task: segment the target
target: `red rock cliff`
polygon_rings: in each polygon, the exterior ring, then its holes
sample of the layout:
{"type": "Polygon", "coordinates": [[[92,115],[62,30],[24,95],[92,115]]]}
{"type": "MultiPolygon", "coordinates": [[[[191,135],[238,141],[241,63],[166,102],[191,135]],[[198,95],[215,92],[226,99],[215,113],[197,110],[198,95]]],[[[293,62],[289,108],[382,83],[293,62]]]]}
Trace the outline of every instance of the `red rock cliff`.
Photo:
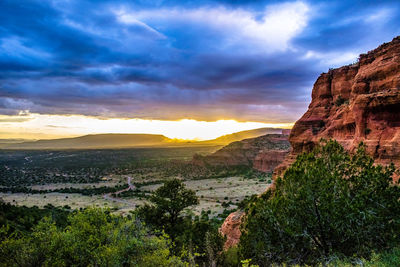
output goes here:
{"type": "MultiPolygon", "coordinates": [[[[311,150],[321,138],[327,139],[332,138],[338,140],[348,151],[353,151],[362,140],[366,145],[367,151],[378,163],[385,164],[393,162],[400,168],[400,37],[395,37],[392,42],[386,43],[374,50],[360,56],[358,63],[331,70],[327,73],[322,73],[315,83],[312,92],[312,100],[307,111],[295,124],[291,131],[289,139],[292,150],[281,165],[275,169],[275,175],[280,175],[294,160],[299,153],[311,150]]],[[[240,236],[240,219],[237,224],[232,221],[231,214],[221,228],[222,232],[229,237],[226,247],[237,244],[240,236]]]]}
{"type": "Polygon", "coordinates": [[[204,157],[198,155],[194,156],[192,162],[199,165],[224,166],[252,166],[259,171],[268,172],[272,172],[274,168],[282,162],[289,151],[290,147],[288,139],[288,135],[280,134],[268,134],[259,137],[241,140],[231,143],[212,154],[204,157]]]}
{"type": "Polygon", "coordinates": [[[277,169],[276,173],[281,174],[299,153],[310,150],[322,138],[328,139],[332,138],[338,140],[348,151],[353,151],[361,141],[365,143],[369,154],[375,158],[376,162],[383,164],[393,162],[400,167],[400,37],[396,37],[391,42],[383,44],[374,50],[360,56],[358,63],[331,70],[327,73],[322,73],[315,83],[312,92],[312,101],[306,113],[297,121],[292,129],[289,140],[292,146],[292,151],[283,164],[277,169]]]}
{"type": "Polygon", "coordinates": [[[287,150],[264,150],[266,151],[261,150],[256,156],[253,163],[253,168],[260,171],[269,173],[273,172],[276,167],[282,163],[288,154],[289,153],[289,149],[287,150]]]}

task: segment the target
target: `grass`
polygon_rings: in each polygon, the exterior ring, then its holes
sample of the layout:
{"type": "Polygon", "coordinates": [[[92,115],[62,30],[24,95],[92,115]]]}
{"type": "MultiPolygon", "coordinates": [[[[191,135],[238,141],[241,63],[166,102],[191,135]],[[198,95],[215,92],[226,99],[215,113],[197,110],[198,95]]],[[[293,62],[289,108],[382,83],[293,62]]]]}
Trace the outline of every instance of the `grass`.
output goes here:
{"type": "MultiPolygon", "coordinates": [[[[228,202],[232,201],[234,203],[241,201],[247,196],[255,194],[260,194],[266,190],[269,185],[267,182],[260,183],[258,179],[241,179],[241,177],[228,177],[224,178],[218,178],[199,180],[193,180],[185,181],[186,186],[190,189],[194,190],[199,198],[200,204],[192,208],[195,214],[199,214],[203,210],[210,210],[218,214],[222,213],[225,208],[222,205],[223,202],[228,202]]],[[[147,191],[153,191],[162,185],[161,183],[159,184],[154,184],[140,187],[140,190],[147,191]]],[[[231,208],[236,208],[236,205],[231,205],[231,208]]]]}
{"type": "Polygon", "coordinates": [[[389,267],[400,266],[400,248],[393,248],[392,250],[382,253],[372,255],[370,260],[360,259],[351,259],[339,260],[335,260],[331,262],[326,265],[321,264],[320,266],[337,267],[341,266],[348,267],[353,266],[376,267],[389,267]]]}
{"type": "MultiPolygon", "coordinates": [[[[243,179],[240,177],[228,177],[224,178],[216,178],[200,180],[189,180],[185,181],[186,186],[191,189],[196,191],[196,194],[199,198],[200,204],[190,209],[197,215],[204,211],[211,210],[212,214],[220,214],[227,208],[225,203],[231,203],[228,208],[236,208],[237,206],[233,204],[244,199],[247,196],[264,192],[269,185],[267,182],[261,182],[257,179],[243,179]]],[[[116,213],[126,213],[135,208],[123,203],[119,203],[103,198],[103,195],[86,196],[74,193],[55,193],[35,194],[13,193],[0,193],[0,198],[7,202],[22,206],[26,206],[30,207],[35,206],[42,207],[48,204],[56,206],[62,206],[67,205],[74,209],[82,208],[92,206],[102,207],[106,206],[114,209],[116,213]]],[[[86,184],[73,184],[72,187],[82,189],[103,186],[114,186],[122,182],[126,185],[126,176],[122,175],[114,176],[108,181],[86,184]]],[[[142,185],[138,187],[138,192],[143,194],[154,191],[162,185],[162,181],[153,180],[145,182],[140,179],[142,185]]],[[[147,200],[139,194],[125,195],[127,196],[117,196],[130,202],[135,205],[141,205],[147,200]]],[[[37,190],[41,190],[58,189],[70,187],[70,183],[64,184],[53,184],[41,186],[33,186],[37,190]]],[[[136,178],[132,181],[136,184],[136,178]]]]}
{"type": "Polygon", "coordinates": [[[258,173],[242,166],[229,168],[223,167],[202,167],[190,163],[193,154],[208,154],[214,151],[219,147],[196,147],[192,148],[159,148],[107,150],[51,151],[0,151],[0,176],[1,197],[7,202],[19,205],[44,207],[47,203],[56,206],[67,205],[74,209],[92,206],[102,207],[107,206],[118,212],[124,212],[134,209],[134,206],[123,203],[117,203],[109,199],[104,199],[103,195],[111,190],[119,191],[127,185],[127,177],[133,177],[132,182],[136,187],[137,191],[126,191],[116,197],[137,205],[144,203],[148,195],[162,185],[165,180],[178,177],[185,180],[187,187],[195,191],[200,200],[200,204],[192,209],[196,215],[210,209],[213,214],[220,214],[227,208],[237,208],[234,204],[250,195],[262,193],[269,185],[266,180],[265,174],[258,173]]]}

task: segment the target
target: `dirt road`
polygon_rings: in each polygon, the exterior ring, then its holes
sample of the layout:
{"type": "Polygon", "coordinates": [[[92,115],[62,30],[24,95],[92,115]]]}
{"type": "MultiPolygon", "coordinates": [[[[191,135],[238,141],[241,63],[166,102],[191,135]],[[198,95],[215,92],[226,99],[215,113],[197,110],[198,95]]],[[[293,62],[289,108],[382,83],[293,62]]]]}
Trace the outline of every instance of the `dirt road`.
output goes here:
{"type": "Polygon", "coordinates": [[[136,206],[135,204],[123,199],[115,197],[112,197],[112,194],[118,195],[119,194],[126,191],[132,190],[132,191],[136,189],[135,185],[133,184],[132,183],[132,177],[128,176],[127,179],[127,181],[128,187],[119,191],[111,193],[104,194],[103,197],[106,201],[107,200],[124,204],[135,207],[136,206]]]}

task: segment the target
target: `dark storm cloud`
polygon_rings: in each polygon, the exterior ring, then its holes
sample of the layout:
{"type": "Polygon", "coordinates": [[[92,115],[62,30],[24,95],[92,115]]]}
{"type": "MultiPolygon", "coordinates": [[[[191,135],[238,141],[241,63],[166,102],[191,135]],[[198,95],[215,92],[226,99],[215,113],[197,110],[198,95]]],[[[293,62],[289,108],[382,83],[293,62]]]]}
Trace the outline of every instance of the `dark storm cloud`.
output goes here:
{"type": "Polygon", "coordinates": [[[302,2],[256,1],[135,1],[128,4],[124,1],[10,1],[0,1],[0,114],[18,114],[23,111],[51,114],[75,114],[131,117],[157,119],[177,119],[185,117],[210,120],[222,118],[276,122],[291,122],[297,119],[308,105],[312,85],[318,74],[333,66],[351,63],[359,53],[367,51],[399,34],[400,18],[399,4],[395,1],[380,1],[378,5],[371,1],[306,1],[302,2]]]}
{"type": "Polygon", "coordinates": [[[376,47],[382,43],[389,41],[400,33],[399,27],[400,23],[400,6],[398,1],[357,1],[331,1],[321,2],[317,1],[313,3],[318,8],[319,12],[310,19],[309,25],[302,34],[295,38],[295,44],[308,49],[321,52],[332,52],[353,51],[356,53],[364,53],[376,47]]]}

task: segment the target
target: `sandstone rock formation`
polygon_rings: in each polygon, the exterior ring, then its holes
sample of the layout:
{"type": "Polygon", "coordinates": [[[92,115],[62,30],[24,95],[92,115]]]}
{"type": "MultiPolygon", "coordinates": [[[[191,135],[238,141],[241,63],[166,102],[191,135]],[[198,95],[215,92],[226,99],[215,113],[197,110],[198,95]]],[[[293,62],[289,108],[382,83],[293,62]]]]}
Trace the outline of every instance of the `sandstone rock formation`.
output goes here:
{"type": "Polygon", "coordinates": [[[282,162],[288,152],[289,152],[290,146],[287,135],[279,134],[268,134],[259,137],[247,139],[240,141],[234,142],[224,147],[212,154],[204,157],[196,155],[193,159],[193,163],[200,165],[223,166],[254,166],[255,169],[265,172],[272,172],[274,168],[282,162]]]}
{"type": "MultiPolygon", "coordinates": [[[[194,157],[198,164],[223,165],[229,166],[242,165],[252,166],[256,169],[263,172],[271,172],[284,160],[290,149],[290,145],[288,139],[288,135],[280,134],[270,134],[259,137],[248,139],[232,143],[219,150],[213,154],[205,157],[194,157]]],[[[229,215],[224,222],[219,231],[228,238],[224,246],[226,249],[235,245],[239,242],[241,232],[240,229],[241,220],[244,216],[244,212],[239,211],[229,215]]]]}
{"type": "Polygon", "coordinates": [[[241,235],[240,229],[240,225],[243,217],[246,214],[242,211],[236,211],[238,212],[231,213],[225,220],[223,224],[220,229],[220,233],[224,236],[226,236],[227,239],[224,245],[224,249],[230,248],[238,243],[241,235]]]}
{"type": "Polygon", "coordinates": [[[290,150],[286,149],[287,150],[262,150],[258,153],[253,162],[253,168],[260,171],[270,173],[274,171],[274,169],[284,161],[290,150]]]}
{"type": "MultiPolygon", "coordinates": [[[[396,37],[390,42],[382,45],[366,54],[361,55],[357,63],[336,69],[332,69],[327,73],[322,73],[315,83],[312,92],[312,101],[307,111],[296,123],[291,131],[289,139],[292,150],[281,165],[275,169],[275,176],[281,175],[284,171],[294,160],[298,154],[309,151],[318,143],[321,138],[330,139],[335,139],[349,151],[353,151],[361,141],[365,143],[368,153],[375,158],[377,163],[386,164],[392,162],[400,168],[400,37],[396,37]]],[[[233,223],[231,214],[224,223],[221,230],[231,240],[225,244],[227,248],[238,243],[240,235],[240,223],[233,223]]]]}
{"type": "Polygon", "coordinates": [[[392,162],[400,167],[400,37],[396,37],[390,42],[382,45],[366,54],[360,55],[358,63],[331,70],[327,73],[322,73],[315,83],[312,92],[312,101],[307,111],[296,123],[292,129],[289,139],[293,149],[283,164],[277,168],[276,174],[281,174],[300,152],[310,151],[321,138],[327,139],[331,138],[335,139],[349,151],[353,151],[362,140],[366,145],[367,151],[378,163],[385,164],[392,162]]]}

